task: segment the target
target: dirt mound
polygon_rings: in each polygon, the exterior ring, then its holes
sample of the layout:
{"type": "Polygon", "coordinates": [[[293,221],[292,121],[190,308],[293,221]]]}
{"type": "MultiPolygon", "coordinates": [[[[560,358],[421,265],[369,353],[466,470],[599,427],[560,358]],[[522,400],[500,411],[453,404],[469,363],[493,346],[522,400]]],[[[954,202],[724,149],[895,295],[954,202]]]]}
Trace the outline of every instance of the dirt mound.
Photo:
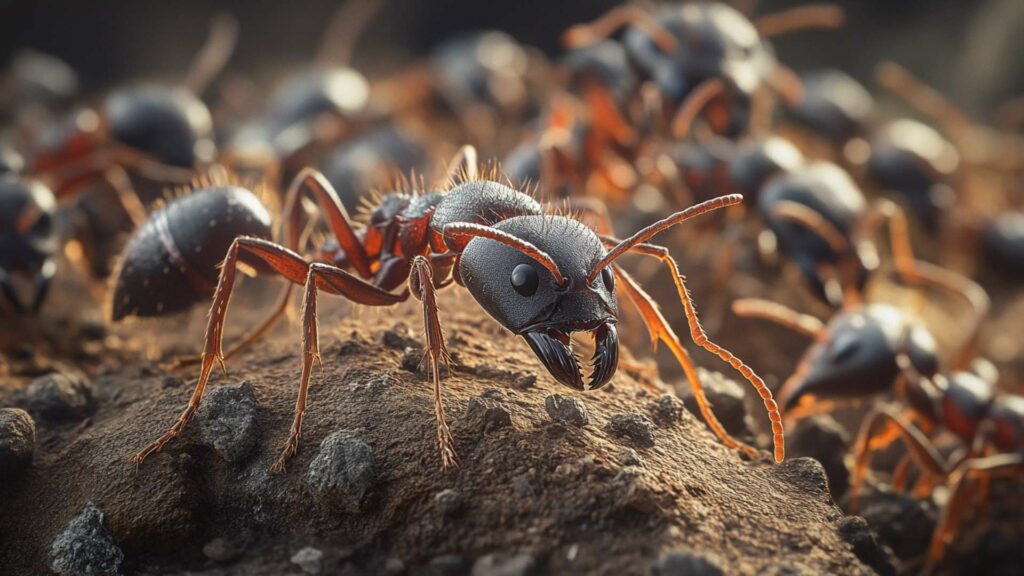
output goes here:
{"type": "Polygon", "coordinates": [[[667,411],[654,395],[621,372],[605,390],[580,395],[553,382],[520,339],[504,333],[457,290],[443,296],[441,307],[450,349],[459,365],[445,381],[444,395],[462,468],[442,474],[436,447],[430,382],[415,366],[419,310],[412,304],[384,313],[327,313],[321,318],[324,373],[312,386],[301,451],[283,476],[267,472],[289,430],[300,363],[297,326],[288,327],[229,364],[230,375],[215,377],[214,388],[233,385],[174,442],[134,471],[126,458],[170,425],[191,392],[195,373],[165,374],[144,361],[92,381],[97,410],[85,421],[39,422],[35,464],[19,478],[0,484],[0,561],[6,573],[25,574],[48,569],[51,542],[91,501],[104,513],[106,527],[125,556],[125,573],[161,573],[185,570],[254,574],[316,572],[417,574],[562,573],[615,574],[673,572],[672,566],[716,565],[726,573],[870,573],[841,536],[842,513],[833,505],[821,466],[810,460],[746,462],[722,446],[687,410],[667,411]],[[545,402],[552,393],[583,401],[582,407],[564,398],[545,402]]]}

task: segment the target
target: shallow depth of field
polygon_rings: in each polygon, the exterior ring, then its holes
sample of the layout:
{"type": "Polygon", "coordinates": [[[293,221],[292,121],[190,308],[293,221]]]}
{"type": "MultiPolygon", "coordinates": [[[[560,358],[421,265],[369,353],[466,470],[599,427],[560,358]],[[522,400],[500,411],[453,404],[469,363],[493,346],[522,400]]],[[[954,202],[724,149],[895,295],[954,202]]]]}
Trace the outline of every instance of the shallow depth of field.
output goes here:
{"type": "Polygon", "coordinates": [[[370,0],[140,4],[106,0],[94,3],[10,6],[0,40],[0,574],[356,574],[411,575],[1024,574],[1024,79],[1019,66],[1024,8],[1017,0],[810,3],[791,0],[617,3],[370,0]]]}

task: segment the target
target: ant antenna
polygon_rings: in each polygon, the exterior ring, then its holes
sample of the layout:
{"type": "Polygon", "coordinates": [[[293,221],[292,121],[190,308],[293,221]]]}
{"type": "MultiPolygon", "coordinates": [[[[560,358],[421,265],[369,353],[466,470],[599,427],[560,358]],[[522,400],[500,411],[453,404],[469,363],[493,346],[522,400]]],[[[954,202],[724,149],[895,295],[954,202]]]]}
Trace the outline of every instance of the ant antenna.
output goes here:
{"type": "Polygon", "coordinates": [[[201,95],[213,80],[224,68],[236,48],[239,29],[238,21],[234,16],[222,12],[214,15],[210,22],[210,27],[206,42],[195,57],[184,80],[183,85],[194,94],[201,95]]]}
{"type": "Polygon", "coordinates": [[[639,231],[630,237],[622,241],[608,252],[589,274],[587,282],[591,284],[600,273],[602,269],[635,246],[643,243],[663,231],[691,218],[725,207],[740,204],[743,200],[743,196],[739,194],[731,194],[718,197],[701,203],[669,216],[639,231]]]}
{"type": "Polygon", "coordinates": [[[377,15],[384,5],[384,0],[347,0],[336,9],[325,31],[317,54],[316,61],[325,66],[345,66],[349,64],[360,36],[372,19],[377,15]]]}
{"type": "Polygon", "coordinates": [[[770,38],[805,29],[835,29],[841,27],[845,20],[845,12],[841,7],[831,4],[812,4],[789,9],[759,17],[753,23],[762,37],[770,38]]]}
{"type": "Polygon", "coordinates": [[[514,248],[533,259],[546,268],[553,275],[560,286],[565,286],[568,280],[560,271],[553,259],[546,253],[527,241],[495,228],[479,224],[464,222],[459,222],[446,225],[443,231],[446,244],[455,251],[462,251],[472,238],[482,237],[497,241],[514,248]]]}

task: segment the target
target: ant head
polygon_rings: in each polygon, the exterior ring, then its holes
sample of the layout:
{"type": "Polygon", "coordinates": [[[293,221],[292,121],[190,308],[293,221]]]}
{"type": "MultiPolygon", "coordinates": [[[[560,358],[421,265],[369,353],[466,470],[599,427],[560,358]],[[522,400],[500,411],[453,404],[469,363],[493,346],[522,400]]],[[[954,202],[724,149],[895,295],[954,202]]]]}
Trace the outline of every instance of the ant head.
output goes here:
{"type": "Polygon", "coordinates": [[[609,92],[617,103],[625,103],[637,85],[637,78],[631,66],[628,55],[622,44],[614,40],[606,39],[588,46],[574,49],[568,52],[561,63],[570,75],[570,86],[577,94],[585,89],[588,82],[595,82],[609,92]]]}
{"type": "Polygon", "coordinates": [[[466,244],[461,257],[459,272],[464,284],[480,305],[496,320],[509,330],[524,337],[552,375],[562,383],[579,390],[599,388],[608,382],[616,370],[618,361],[617,312],[613,271],[610,267],[604,269],[591,283],[587,278],[606,253],[599,238],[588,228],[576,220],[559,216],[537,215],[513,217],[495,224],[493,230],[513,238],[501,241],[488,237],[475,237],[466,244]],[[573,332],[587,332],[595,338],[595,350],[589,383],[585,386],[577,357],[572,350],[570,337],[573,332]],[[525,242],[526,246],[512,246],[515,241],[525,242]]]}
{"type": "Polygon", "coordinates": [[[905,353],[916,371],[930,377],[936,370],[936,343],[931,334],[921,326],[912,324],[908,316],[894,307],[874,304],[849,312],[840,313],[829,323],[825,337],[811,346],[802,363],[804,367],[795,380],[786,383],[779,395],[779,403],[784,411],[796,406],[803,397],[809,395],[818,398],[857,398],[889,390],[900,374],[899,357],[905,353]]]}
{"type": "Polygon", "coordinates": [[[515,110],[524,104],[527,96],[526,76],[530,62],[530,57],[524,48],[512,36],[498,30],[486,30],[462,35],[446,41],[436,48],[431,55],[432,71],[446,99],[456,106],[466,106],[483,103],[505,110],[515,110]]]}
{"type": "Polygon", "coordinates": [[[761,139],[746,139],[737,146],[734,157],[729,168],[730,178],[739,193],[743,194],[748,201],[756,199],[758,192],[771,176],[792,171],[804,164],[804,158],[801,152],[787,140],[773,136],[761,139]]]}
{"type": "Polygon", "coordinates": [[[995,394],[994,384],[972,372],[961,371],[950,374],[944,379],[943,393],[941,403],[941,419],[946,428],[961,438],[968,441],[974,437],[980,425],[989,413],[995,394]]]}
{"type": "Polygon", "coordinates": [[[56,201],[50,189],[38,181],[8,174],[0,176],[0,268],[10,271],[17,270],[27,271],[37,268],[39,264],[54,255],[58,247],[58,239],[54,219],[56,201]]]}
{"type": "Polygon", "coordinates": [[[211,114],[205,104],[189,91],[158,86],[139,86],[116,91],[105,99],[103,113],[111,138],[129,147],[142,152],[167,165],[184,168],[193,168],[199,160],[210,160],[213,154],[212,125],[211,114]]]}

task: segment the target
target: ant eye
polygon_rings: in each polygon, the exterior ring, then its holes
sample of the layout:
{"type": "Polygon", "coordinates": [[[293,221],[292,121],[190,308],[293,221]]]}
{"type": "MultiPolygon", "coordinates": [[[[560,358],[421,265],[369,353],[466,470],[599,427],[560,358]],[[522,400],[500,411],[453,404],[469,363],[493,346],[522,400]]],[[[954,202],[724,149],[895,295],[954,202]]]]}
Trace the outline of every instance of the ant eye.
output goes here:
{"type": "Polygon", "coordinates": [[[609,267],[604,267],[601,272],[601,276],[607,290],[611,293],[614,289],[614,275],[609,267]]]}
{"type": "Polygon", "coordinates": [[[536,293],[539,283],[539,279],[537,271],[530,265],[524,263],[516,266],[511,275],[511,283],[514,289],[522,296],[531,296],[536,293]]]}

